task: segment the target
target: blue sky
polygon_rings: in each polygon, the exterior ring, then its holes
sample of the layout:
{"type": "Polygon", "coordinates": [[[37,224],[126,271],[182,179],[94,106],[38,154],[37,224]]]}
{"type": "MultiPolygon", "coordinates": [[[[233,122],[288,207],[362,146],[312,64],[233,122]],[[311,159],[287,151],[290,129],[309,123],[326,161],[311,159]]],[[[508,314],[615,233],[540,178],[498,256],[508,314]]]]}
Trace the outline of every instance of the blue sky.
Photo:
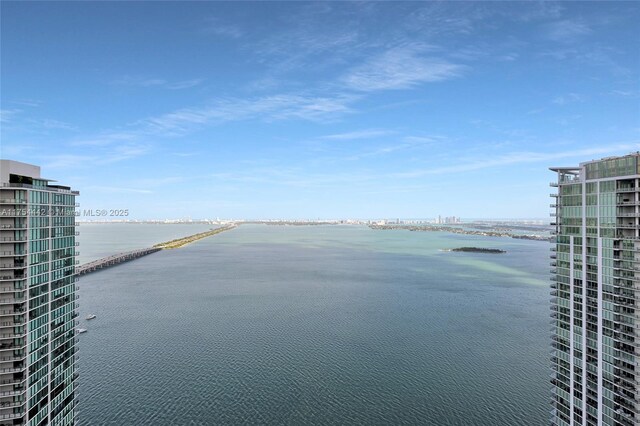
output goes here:
{"type": "Polygon", "coordinates": [[[548,217],[550,168],[640,150],[640,8],[637,2],[461,2],[439,3],[411,2],[257,2],[1,2],[1,157],[42,165],[43,175],[80,189],[82,209],[129,209],[131,218],[265,218],[432,217],[440,215],[504,218],[548,217]]]}

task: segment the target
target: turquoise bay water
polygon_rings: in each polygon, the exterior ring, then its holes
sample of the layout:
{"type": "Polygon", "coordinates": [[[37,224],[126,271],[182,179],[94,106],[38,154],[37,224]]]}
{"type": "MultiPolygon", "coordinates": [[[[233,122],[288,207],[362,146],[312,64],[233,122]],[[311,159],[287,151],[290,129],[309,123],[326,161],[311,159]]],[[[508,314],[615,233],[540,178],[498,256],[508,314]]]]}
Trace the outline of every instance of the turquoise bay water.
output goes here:
{"type": "MultiPolygon", "coordinates": [[[[539,425],[546,423],[548,408],[548,243],[428,232],[376,231],[364,227],[338,226],[301,227],[245,225],[176,250],[163,251],[80,279],[80,319],[92,312],[99,317],[81,324],[90,331],[80,336],[80,425],[297,424],[539,425]],[[509,252],[502,255],[444,252],[440,249],[470,246],[501,247],[509,252]]],[[[133,227],[120,236],[113,230],[99,234],[119,241],[136,232],[133,227]]]]}

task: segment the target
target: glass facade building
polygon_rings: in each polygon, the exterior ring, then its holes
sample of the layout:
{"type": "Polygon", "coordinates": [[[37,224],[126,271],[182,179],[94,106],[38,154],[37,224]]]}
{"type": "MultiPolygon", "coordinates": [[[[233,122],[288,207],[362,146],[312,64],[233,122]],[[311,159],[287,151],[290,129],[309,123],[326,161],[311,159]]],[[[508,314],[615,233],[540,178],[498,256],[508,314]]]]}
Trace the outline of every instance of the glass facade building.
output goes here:
{"type": "Polygon", "coordinates": [[[550,185],[558,190],[550,195],[556,200],[551,205],[556,244],[551,247],[551,316],[552,408],[550,425],[610,425],[633,426],[640,424],[640,153],[583,163],[576,167],[563,167],[551,168],[557,175],[557,180],[550,185]]]}
{"type": "Polygon", "coordinates": [[[0,425],[71,425],[75,424],[77,375],[76,368],[77,352],[75,331],[77,313],[75,268],[77,251],[75,213],[77,192],[40,177],[40,167],[7,160],[0,160],[0,425]]]}

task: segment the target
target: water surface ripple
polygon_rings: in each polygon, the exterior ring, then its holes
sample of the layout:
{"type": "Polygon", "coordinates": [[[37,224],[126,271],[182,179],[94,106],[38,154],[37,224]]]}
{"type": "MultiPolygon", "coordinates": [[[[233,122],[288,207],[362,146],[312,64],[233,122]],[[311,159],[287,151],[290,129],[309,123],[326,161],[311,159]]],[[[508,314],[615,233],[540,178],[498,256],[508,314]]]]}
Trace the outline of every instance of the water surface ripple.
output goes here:
{"type": "Polygon", "coordinates": [[[540,425],[546,423],[548,408],[548,328],[547,243],[407,231],[375,231],[365,228],[244,226],[177,250],[163,251],[80,279],[81,318],[95,312],[97,319],[82,322],[90,331],[80,336],[80,425],[161,425],[276,424],[301,425],[357,424],[376,425],[403,424],[440,425],[540,425]],[[443,252],[438,249],[464,246],[504,247],[506,255],[443,252]]]}

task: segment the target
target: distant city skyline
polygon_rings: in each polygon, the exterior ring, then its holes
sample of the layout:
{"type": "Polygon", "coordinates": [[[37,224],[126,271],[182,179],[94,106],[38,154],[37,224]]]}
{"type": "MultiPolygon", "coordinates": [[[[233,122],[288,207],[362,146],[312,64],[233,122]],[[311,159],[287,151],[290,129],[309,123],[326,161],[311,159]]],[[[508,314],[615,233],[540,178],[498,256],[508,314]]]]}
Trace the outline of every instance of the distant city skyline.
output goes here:
{"type": "Polygon", "coordinates": [[[640,151],[639,28],[640,14],[637,2],[514,3],[332,2],[323,3],[139,2],[1,2],[2,37],[0,158],[41,165],[43,178],[53,177],[81,191],[81,209],[128,210],[126,219],[195,218],[429,218],[455,215],[464,218],[548,218],[550,167],[640,151]]]}
{"type": "Polygon", "coordinates": [[[454,222],[439,221],[438,218],[398,218],[394,219],[384,218],[274,218],[189,218],[159,218],[139,219],[100,217],[93,216],[88,217],[82,213],[80,208],[77,212],[76,221],[79,223],[139,223],[143,222],[154,223],[188,223],[199,222],[222,223],[236,222],[240,223],[245,222],[294,222],[327,223],[364,224],[380,223],[425,224],[458,224],[486,222],[500,222],[529,223],[539,225],[550,226],[549,221],[545,218],[471,218],[465,219],[457,217],[458,221],[454,222]]]}

